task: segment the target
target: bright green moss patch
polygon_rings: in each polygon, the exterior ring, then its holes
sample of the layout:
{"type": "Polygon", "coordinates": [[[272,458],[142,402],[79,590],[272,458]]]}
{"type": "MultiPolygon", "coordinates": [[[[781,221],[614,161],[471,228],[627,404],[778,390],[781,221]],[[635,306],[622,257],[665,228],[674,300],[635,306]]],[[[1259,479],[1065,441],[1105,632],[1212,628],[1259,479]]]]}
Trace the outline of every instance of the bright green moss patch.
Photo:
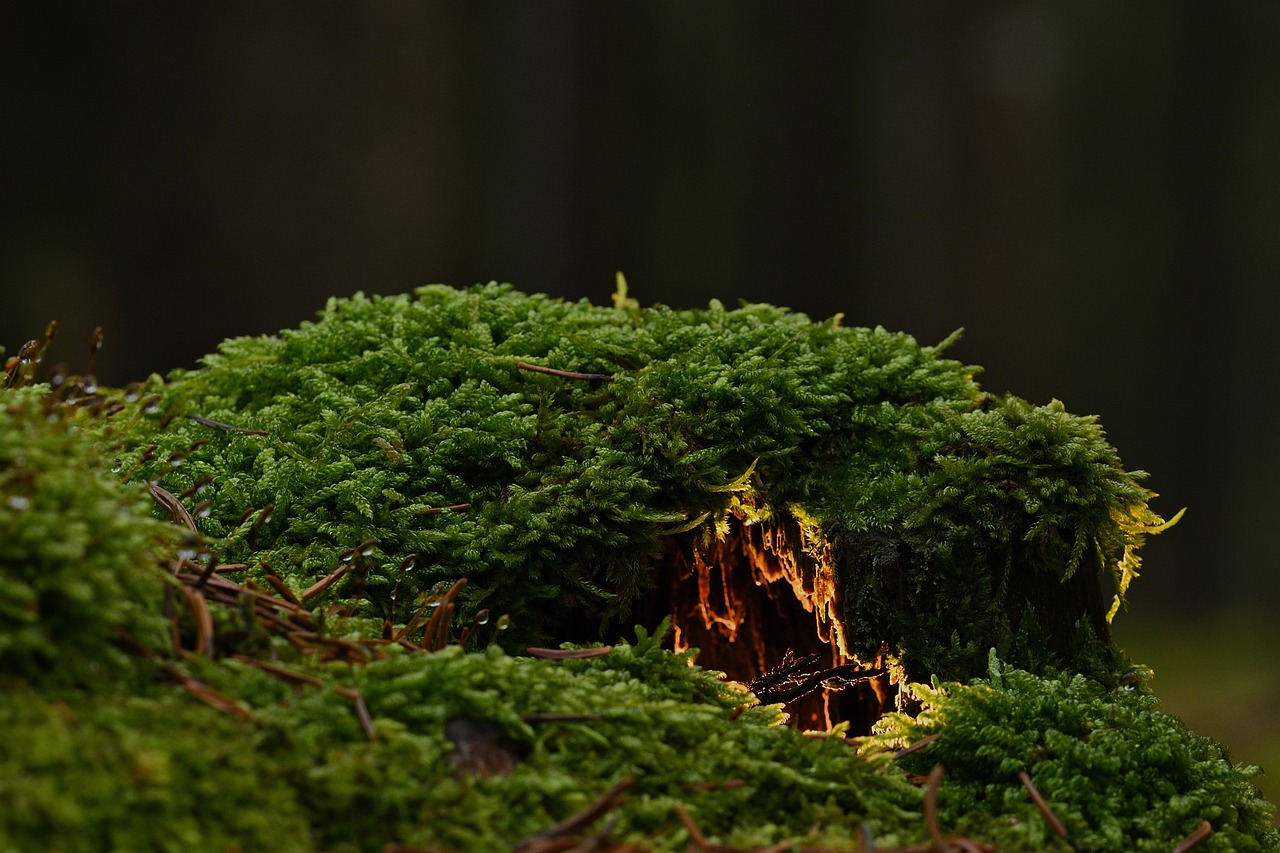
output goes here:
{"type": "Polygon", "coordinates": [[[939,804],[942,823],[1000,841],[1002,849],[1040,849],[1056,838],[1017,776],[1024,771],[1066,829],[1069,845],[1060,849],[1100,851],[1170,851],[1205,820],[1215,829],[1200,850],[1257,851],[1280,849],[1280,834],[1272,826],[1275,809],[1258,795],[1250,780],[1261,772],[1255,767],[1230,765],[1219,744],[1189,732],[1180,719],[1152,710],[1157,699],[1137,681],[1110,692],[1080,675],[1046,679],[993,664],[993,677],[967,685],[915,686],[925,708],[915,717],[893,713],[880,722],[874,742],[895,746],[937,736],[927,748],[902,760],[904,766],[923,773],[938,762],[946,768],[946,782],[940,789],[939,804]]]}

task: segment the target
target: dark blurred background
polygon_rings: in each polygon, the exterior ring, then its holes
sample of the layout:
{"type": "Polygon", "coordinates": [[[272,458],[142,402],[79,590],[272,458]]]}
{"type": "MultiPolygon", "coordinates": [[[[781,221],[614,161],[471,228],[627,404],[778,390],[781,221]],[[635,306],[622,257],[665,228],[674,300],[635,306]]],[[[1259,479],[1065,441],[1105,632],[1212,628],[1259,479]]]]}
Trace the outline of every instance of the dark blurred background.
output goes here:
{"type": "MultiPolygon", "coordinates": [[[[1280,5],[1271,2],[875,3],[644,2],[294,2],[82,3],[6,2],[0,13],[0,340],[10,355],[57,317],[61,333],[50,358],[81,366],[95,324],[107,331],[95,373],[110,385],[189,365],[228,335],[269,333],[310,318],[329,296],[503,279],[527,290],[606,303],[621,269],[641,302],[690,307],[716,299],[778,302],[821,319],[843,311],[848,324],[885,325],[931,343],[964,326],[953,356],[985,366],[984,387],[1043,403],[1056,396],[1077,414],[1098,414],[1129,467],[1148,470],[1163,515],[1189,506],[1185,521],[1145,549],[1146,569],[1117,628],[1159,673],[1192,653],[1172,653],[1175,637],[1206,656],[1174,711],[1206,703],[1204,726],[1220,726],[1225,695],[1214,683],[1229,653],[1263,663],[1244,703],[1252,730],[1280,728],[1275,617],[1280,591],[1274,542],[1280,458],[1276,437],[1280,236],[1280,5]]],[[[1232,734],[1253,762],[1264,747],[1232,734]]]]}

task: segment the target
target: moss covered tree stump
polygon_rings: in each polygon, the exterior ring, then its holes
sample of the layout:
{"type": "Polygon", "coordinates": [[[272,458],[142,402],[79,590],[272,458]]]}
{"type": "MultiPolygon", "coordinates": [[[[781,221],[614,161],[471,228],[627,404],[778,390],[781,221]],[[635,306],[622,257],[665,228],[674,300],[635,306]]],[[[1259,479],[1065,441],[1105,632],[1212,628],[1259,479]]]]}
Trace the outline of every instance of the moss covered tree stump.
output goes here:
{"type": "Polygon", "coordinates": [[[33,385],[39,342],[10,362],[0,443],[1,664],[6,684],[0,763],[9,791],[25,808],[0,820],[0,849],[343,850],[633,850],[946,848],[945,833],[991,849],[1133,850],[1277,848],[1270,808],[1216,746],[1155,711],[1143,670],[1112,648],[1108,627],[1137,571],[1142,539],[1167,527],[1093,419],[981,391],[972,368],[898,333],[819,322],[766,305],[684,311],[640,307],[621,289],[608,309],[486,286],[460,291],[434,285],[404,297],[333,299],[315,322],[269,337],[230,339],[198,369],[109,390],[77,377],[33,385]]]}

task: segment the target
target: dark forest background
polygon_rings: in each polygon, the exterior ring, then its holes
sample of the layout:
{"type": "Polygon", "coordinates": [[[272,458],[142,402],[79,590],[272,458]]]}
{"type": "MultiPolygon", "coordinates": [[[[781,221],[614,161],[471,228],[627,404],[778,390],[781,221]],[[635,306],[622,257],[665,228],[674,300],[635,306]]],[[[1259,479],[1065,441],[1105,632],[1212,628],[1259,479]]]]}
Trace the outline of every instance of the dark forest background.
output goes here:
{"type": "MultiPolygon", "coordinates": [[[[523,289],[606,303],[621,269],[639,301],[684,307],[745,299],[907,331],[929,344],[964,326],[954,357],[985,366],[984,387],[1099,416],[1129,467],[1149,470],[1162,515],[1190,507],[1181,525],[1152,542],[1131,598],[1134,624],[1160,623],[1133,641],[1156,658],[1178,638],[1195,637],[1211,684],[1221,638],[1264,629],[1272,639],[1253,658],[1276,660],[1277,528],[1280,223],[1280,4],[1269,2],[696,2],[292,2],[80,3],[9,2],[0,12],[0,341],[10,354],[57,317],[61,332],[50,358],[81,364],[94,325],[107,331],[95,372],[110,385],[189,365],[228,335],[269,333],[310,318],[330,295],[401,292],[429,282],[511,281],[523,289]]],[[[1268,675],[1255,711],[1280,727],[1280,689],[1268,675]]]]}

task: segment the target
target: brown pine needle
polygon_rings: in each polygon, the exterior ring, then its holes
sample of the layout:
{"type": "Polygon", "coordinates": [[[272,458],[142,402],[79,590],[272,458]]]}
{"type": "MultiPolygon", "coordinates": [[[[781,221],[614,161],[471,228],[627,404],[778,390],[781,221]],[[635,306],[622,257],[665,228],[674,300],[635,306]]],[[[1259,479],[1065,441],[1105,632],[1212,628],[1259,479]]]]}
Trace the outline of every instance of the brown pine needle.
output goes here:
{"type": "Polygon", "coordinates": [[[376,740],[376,735],[373,726],[371,716],[359,690],[335,685],[335,691],[353,701],[357,718],[365,734],[370,741],[376,740]]]}
{"type": "Polygon", "coordinates": [[[265,567],[269,570],[265,573],[264,578],[269,585],[287,601],[296,606],[301,606],[301,602],[297,598],[288,585],[283,582],[268,566],[265,567]]]}
{"type": "Polygon", "coordinates": [[[1204,820],[1194,831],[1179,842],[1177,846],[1173,849],[1172,853],[1186,853],[1198,845],[1212,834],[1212,826],[1208,820],[1204,820]]]}
{"type": "Polygon", "coordinates": [[[196,589],[190,586],[183,585],[177,588],[186,600],[194,618],[196,629],[196,642],[195,651],[207,658],[212,658],[214,651],[214,625],[207,599],[196,589]]]}
{"type": "Polygon", "coordinates": [[[315,677],[291,671],[257,658],[240,654],[231,655],[233,660],[253,666],[276,676],[284,680],[316,686],[323,686],[324,682],[315,677]]]}
{"type": "Polygon", "coordinates": [[[1020,771],[1018,775],[1021,782],[1028,792],[1035,805],[1045,818],[1058,836],[1065,839],[1069,836],[1065,827],[1036,788],[1029,775],[1026,771],[1020,771]]]}
{"type": "Polygon", "coordinates": [[[531,364],[521,361],[516,364],[518,369],[569,379],[592,381],[612,381],[613,377],[608,374],[586,373],[567,371],[531,364]]]}
{"type": "Polygon", "coordinates": [[[690,837],[691,841],[696,848],[701,851],[711,851],[711,846],[708,840],[697,825],[685,807],[681,804],[677,804],[675,808],[678,816],[690,837]]]}
{"type": "Polygon", "coordinates": [[[588,826],[604,815],[621,805],[627,798],[626,790],[636,782],[634,778],[628,777],[619,782],[592,804],[558,824],[519,843],[514,849],[519,853],[539,848],[541,842],[549,839],[567,837],[588,826]]]}
{"type": "Polygon", "coordinates": [[[252,429],[234,426],[201,416],[187,414],[187,418],[199,424],[224,431],[232,431],[247,435],[269,435],[268,431],[256,429],[252,429]]]}

